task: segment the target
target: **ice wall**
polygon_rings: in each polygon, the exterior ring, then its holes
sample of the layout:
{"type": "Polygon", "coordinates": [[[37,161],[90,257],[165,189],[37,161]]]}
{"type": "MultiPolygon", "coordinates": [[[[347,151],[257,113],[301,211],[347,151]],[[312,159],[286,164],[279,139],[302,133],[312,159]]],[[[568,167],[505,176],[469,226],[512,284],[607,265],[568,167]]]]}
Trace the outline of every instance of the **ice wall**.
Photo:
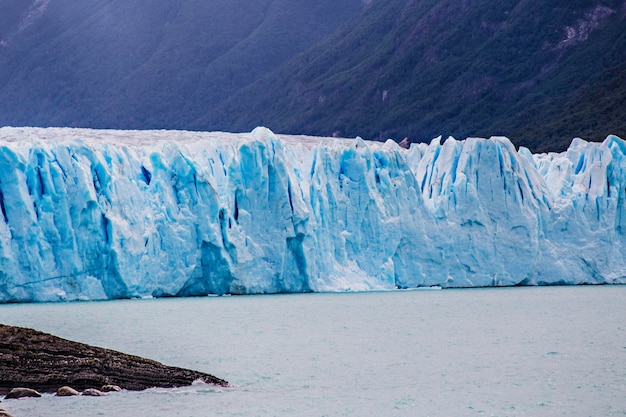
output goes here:
{"type": "Polygon", "coordinates": [[[534,155],[522,148],[518,153],[506,138],[434,141],[404,150],[391,141],[384,144],[355,140],[278,136],[261,127],[247,135],[167,131],[114,131],[74,129],[0,128],[0,302],[12,302],[166,296],[389,289],[439,285],[445,287],[552,284],[626,283],[625,232],[626,143],[613,135],[600,144],[574,140],[566,153],[534,155]]]}

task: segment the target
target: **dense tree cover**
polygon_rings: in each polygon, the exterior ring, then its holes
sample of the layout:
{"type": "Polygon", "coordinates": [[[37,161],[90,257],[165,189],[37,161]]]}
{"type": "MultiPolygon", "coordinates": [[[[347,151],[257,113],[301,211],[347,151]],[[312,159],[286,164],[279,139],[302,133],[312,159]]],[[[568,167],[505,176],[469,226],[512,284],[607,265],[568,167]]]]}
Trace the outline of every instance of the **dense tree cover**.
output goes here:
{"type": "Polygon", "coordinates": [[[364,8],[361,0],[215,0],[208,1],[182,0],[149,1],[145,0],[2,0],[0,4],[0,125],[73,126],[108,128],[186,128],[230,95],[331,34],[364,8]]]}
{"type": "Polygon", "coordinates": [[[479,0],[475,1],[441,0],[213,0],[209,2],[178,0],[152,2],[145,0],[1,0],[0,5],[0,125],[75,126],[107,128],[169,128],[246,131],[262,124],[278,132],[329,135],[334,133],[376,139],[408,137],[415,142],[441,135],[454,137],[505,135],[534,151],[563,150],[575,136],[601,141],[610,132],[626,138],[626,85],[626,3],[622,0],[479,0]]]}
{"type": "Polygon", "coordinates": [[[626,136],[626,108],[624,101],[626,50],[626,6],[622,0],[549,0],[542,2],[515,0],[462,2],[455,0],[380,0],[374,2],[357,21],[327,41],[282,67],[278,72],[251,85],[220,107],[206,122],[211,126],[225,125],[242,131],[261,123],[281,132],[328,134],[339,131],[346,136],[360,135],[378,139],[410,137],[413,141],[428,140],[439,135],[452,135],[456,137],[506,135],[519,145],[525,145],[536,151],[563,150],[576,135],[591,140],[603,140],[609,132],[626,136]]]}

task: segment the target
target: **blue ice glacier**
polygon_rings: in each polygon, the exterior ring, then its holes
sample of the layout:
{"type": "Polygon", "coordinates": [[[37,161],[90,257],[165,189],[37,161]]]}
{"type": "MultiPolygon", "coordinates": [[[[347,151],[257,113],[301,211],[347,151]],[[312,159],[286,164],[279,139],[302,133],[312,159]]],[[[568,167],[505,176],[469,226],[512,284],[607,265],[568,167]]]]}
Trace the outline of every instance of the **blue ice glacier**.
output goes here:
{"type": "Polygon", "coordinates": [[[518,152],[507,138],[434,141],[405,150],[392,143],[277,135],[261,127],[248,134],[209,133],[170,131],[118,131],[58,128],[0,128],[0,302],[88,300],[154,296],[178,296],[323,291],[352,291],[433,286],[452,287],[600,283],[626,283],[626,143],[613,135],[600,144],[575,139],[566,153],[533,155],[523,147],[518,152]]]}

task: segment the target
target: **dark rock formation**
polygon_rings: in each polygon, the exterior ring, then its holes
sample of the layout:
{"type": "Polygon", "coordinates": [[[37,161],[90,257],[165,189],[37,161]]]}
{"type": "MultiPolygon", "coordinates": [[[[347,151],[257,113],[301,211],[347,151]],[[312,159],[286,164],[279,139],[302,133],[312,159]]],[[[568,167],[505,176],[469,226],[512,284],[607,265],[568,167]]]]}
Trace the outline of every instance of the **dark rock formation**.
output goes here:
{"type": "Polygon", "coordinates": [[[105,392],[103,393],[112,392],[117,392],[121,391],[121,387],[120,387],[116,385],[112,385],[108,384],[110,385],[105,385],[101,387],[100,391],[105,392]]]}
{"type": "Polygon", "coordinates": [[[10,390],[6,395],[5,399],[13,399],[26,398],[30,397],[35,398],[41,397],[41,394],[37,391],[33,389],[21,387],[17,387],[10,390]]]}
{"type": "Polygon", "coordinates": [[[102,396],[106,396],[107,394],[97,389],[93,388],[89,388],[85,390],[84,390],[82,394],[84,396],[98,396],[96,397],[102,396]]]}
{"type": "Polygon", "coordinates": [[[0,417],[13,417],[6,408],[2,407],[0,407],[0,417]]]}
{"type": "Polygon", "coordinates": [[[63,396],[61,397],[70,396],[76,396],[81,394],[76,390],[68,386],[63,386],[58,389],[56,393],[56,396],[63,396]]]}
{"type": "Polygon", "coordinates": [[[141,390],[152,387],[173,387],[189,385],[197,379],[208,383],[227,387],[227,382],[208,374],[185,369],[167,366],[155,361],[106,349],[75,342],[30,329],[10,326],[0,324],[0,394],[6,394],[14,387],[27,387],[44,392],[56,392],[58,388],[66,385],[81,390],[109,385],[115,385],[128,390],[141,390]]]}

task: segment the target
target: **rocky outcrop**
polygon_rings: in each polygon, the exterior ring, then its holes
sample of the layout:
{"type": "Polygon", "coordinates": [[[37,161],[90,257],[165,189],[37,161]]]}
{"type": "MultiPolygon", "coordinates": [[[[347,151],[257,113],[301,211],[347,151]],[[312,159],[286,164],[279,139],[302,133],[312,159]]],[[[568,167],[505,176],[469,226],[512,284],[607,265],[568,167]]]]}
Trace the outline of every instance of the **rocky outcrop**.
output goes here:
{"type": "Polygon", "coordinates": [[[115,385],[128,390],[141,390],[152,387],[173,387],[189,385],[196,380],[227,387],[227,382],[209,374],[181,368],[167,366],[155,361],[106,349],[75,342],[30,329],[10,326],[0,324],[0,394],[6,394],[15,387],[26,387],[43,392],[55,393],[59,387],[70,386],[78,390],[93,388],[100,388],[106,385],[115,385]]]}
{"type": "Polygon", "coordinates": [[[0,417],[13,417],[6,408],[2,407],[0,407],[0,417]]]}
{"type": "Polygon", "coordinates": [[[107,394],[97,389],[93,388],[87,388],[89,389],[84,390],[82,394],[84,396],[94,396],[98,397],[101,396],[106,396],[107,394]]]}
{"type": "Polygon", "coordinates": [[[17,387],[10,390],[5,397],[5,399],[9,399],[30,398],[38,398],[42,396],[38,391],[28,388],[21,387],[17,387]]]}
{"type": "Polygon", "coordinates": [[[76,390],[72,388],[67,386],[63,386],[58,389],[56,393],[56,396],[66,397],[69,396],[76,396],[81,394],[76,390]]]}

